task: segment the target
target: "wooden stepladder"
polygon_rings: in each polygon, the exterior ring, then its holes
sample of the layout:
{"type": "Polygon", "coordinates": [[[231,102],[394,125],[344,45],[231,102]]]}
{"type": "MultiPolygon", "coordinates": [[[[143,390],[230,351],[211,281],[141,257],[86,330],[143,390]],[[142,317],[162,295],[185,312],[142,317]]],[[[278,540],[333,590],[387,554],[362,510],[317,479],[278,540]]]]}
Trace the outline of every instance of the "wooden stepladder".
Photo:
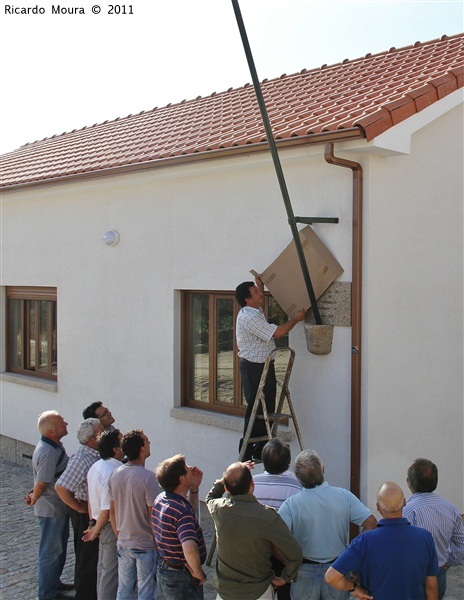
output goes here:
{"type": "Polygon", "coordinates": [[[268,356],[263,371],[247,429],[244,437],[238,461],[242,461],[246,451],[248,443],[253,443],[263,441],[267,441],[278,436],[277,435],[279,424],[284,420],[292,420],[301,450],[303,450],[303,442],[291,399],[288,387],[290,377],[293,366],[295,354],[294,350],[285,346],[284,348],[275,348],[268,356]],[[276,413],[268,413],[265,400],[264,392],[264,388],[269,368],[272,362],[279,358],[283,359],[278,364],[276,375],[279,382],[280,370],[284,371],[283,377],[280,390],[279,398],[276,404],[276,413]],[[251,433],[256,419],[264,419],[267,432],[267,436],[255,437],[251,437],[251,433]],[[283,412],[286,400],[287,402],[288,414],[283,412]],[[260,405],[262,409],[262,414],[258,414],[260,405]]]}
{"type": "MultiPolygon", "coordinates": [[[[294,350],[287,347],[274,349],[268,356],[261,377],[259,386],[246,432],[243,441],[238,460],[242,461],[246,451],[248,443],[252,443],[270,440],[278,436],[278,428],[281,421],[292,420],[301,450],[304,449],[301,435],[288,388],[289,381],[293,365],[295,354],[294,350]],[[276,367],[276,377],[280,391],[275,413],[268,413],[265,400],[264,391],[264,387],[271,362],[277,359],[280,359],[276,367]],[[256,419],[264,419],[267,432],[267,436],[251,437],[251,433],[256,419]],[[257,414],[260,406],[262,407],[262,414],[257,414]],[[288,408],[288,412],[283,412],[284,408],[288,408]],[[283,375],[282,382],[280,376],[283,371],[283,375]]],[[[206,565],[210,566],[213,558],[216,547],[216,536],[212,541],[211,547],[206,561],[206,565]]]]}

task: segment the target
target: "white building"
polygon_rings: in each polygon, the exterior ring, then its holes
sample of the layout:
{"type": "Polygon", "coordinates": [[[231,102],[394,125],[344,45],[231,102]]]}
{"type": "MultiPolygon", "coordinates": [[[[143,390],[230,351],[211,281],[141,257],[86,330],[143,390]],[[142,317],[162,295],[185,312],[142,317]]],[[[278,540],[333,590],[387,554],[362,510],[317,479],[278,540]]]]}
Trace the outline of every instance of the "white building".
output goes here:
{"type": "MultiPolygon", "coordinates": [[[[292,239],[252,86],[236,89],[35,142],[2,156],[2,327],[1,382],[3,455],[18,461],[37,440],[36,420],[40,411],[55,408],[69,421],[68,453],[78,445],[74,434],[85,406],[98,399],[111,408],[121,431],[142,427],[153,443],[149,467],[180,451],[204,471],[204,493],[227,464],[236,460],[242,420],[233,344],[233,291],[238,283],[251,278],[249,269],[264,270],[292,239]],[[121,236],[118,245],[105,245],[101,236],[114,229],[121,236]]],[[[332,353],[319,357],[307,352],[303,326],[299,325],[290,333],[289,345],[297,351],[290,388],[305,446],[317,449],[324,461],[328,482],[360,491],[361,498],[374,510],[376,489],[385,480],[397,481],[406,492],[406,470],[416,456],[428,457],[439,466],[439,491],[464,511],[463,458],[463,110],[464,34],[264,82],[263,90],[295,214],[307,217],[338,217],[339,223],[314,224],[313,228],[345,269],[337,284],[352,284],[351,323],[335,326],[332,353]],[[349,163],[335,166],[331,155],[349,163]],[[362,179],[359,194],[352,188],[362,179]]],[[[293,434],[292,449],[294,456],[299,449],[293,434]]]]}

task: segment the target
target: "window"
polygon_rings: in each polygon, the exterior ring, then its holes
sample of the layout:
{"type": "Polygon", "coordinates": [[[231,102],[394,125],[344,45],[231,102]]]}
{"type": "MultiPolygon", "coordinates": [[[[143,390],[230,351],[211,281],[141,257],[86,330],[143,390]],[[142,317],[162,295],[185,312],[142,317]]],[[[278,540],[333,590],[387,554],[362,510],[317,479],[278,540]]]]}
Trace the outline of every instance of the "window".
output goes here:
{"type": "MultiPolygon", "coordinates": [[[[190,292],[184,291],[182,297],[182,405],[231,414],[242,415],[244,411],[244,399],[242,393],[235,335],[235,321],[240,308],[235,300],[235,292],[190,292]]],[[[269,321],[278,325],[287,321],[287,317],[275,300],[266,293],[265,313],[269,321]]],[[[288,336],[284,336],[275,341],[277,346],[284,347],[288,345],[288,336]]]]}
{"type": "Polygon", "coordinates": [[[9,372],[35,376],[53,380],[57,380],[57,297],[56,288],[44,287],[6,287],[7,309],[6,321],[7,325],[7,360],[6,367],[9,372]]]}

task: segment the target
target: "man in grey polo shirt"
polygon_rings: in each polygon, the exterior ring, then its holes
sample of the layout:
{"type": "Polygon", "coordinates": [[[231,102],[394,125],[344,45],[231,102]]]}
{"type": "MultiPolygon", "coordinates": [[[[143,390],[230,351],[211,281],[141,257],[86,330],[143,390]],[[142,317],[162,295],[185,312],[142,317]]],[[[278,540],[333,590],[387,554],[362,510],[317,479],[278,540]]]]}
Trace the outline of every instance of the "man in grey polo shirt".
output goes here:
{"type": "MultiPolygon", "coordinates": [[[[256,276],[256,284],[251,281],[246,281],[237,286],[235,295],[238,303],[241,307],[236,320],[236,335],[240,365],[240,371],[245,398],[248,406],[246,411],[244,425],[244,437],[246,432],[254,404],[265,362],[269,354],[275,347],[274,338],[279,338],[289,333],[297,323],[305,319],[306,311],[302,309],[296,313],[292,319],[281,325],[268,323],[263,312],[265,296],[264,291],[264,283],[256,276]]],[[[272,414],[275,410],[276,384],[276,377],[273,363],[271,363],[264,388],[267,412],[272,414]]],[[[262,450],[266,442],[258,442],[254,444],[249,444],[245,454],[242,460],[260,459],[262,450]]],[[[256,419],[252,430],[251,437],[258,437],[265,436],[267,432],[265,423],[263,419],[256,419]]],[[[243,441],[242,437],[239,444],[239,452],[243,441]]],[[[260,406],[257,414],[263,414],[260,406]]]]}
{"type": "Polygon", "coordinates": [[[49,600],[66,596],[60,596],[60,590],[73,588],[73,586],[62,584],[60,578],[66,559],[66,553],[69,534],[69,508],[58,496],[55,490],[55,483],[66,467],[69,458],[60,440],[68,434],[67,425],[62,416],[55,410],[43,412],[39,417],[37,425],[41,438],[34,451],[32,460],[34,479],[34,487],[25,499],[27,504],[34,507],[34,513],[38,518],[41,535],[39,549],[38,582],[38,600],[49,600]]]}

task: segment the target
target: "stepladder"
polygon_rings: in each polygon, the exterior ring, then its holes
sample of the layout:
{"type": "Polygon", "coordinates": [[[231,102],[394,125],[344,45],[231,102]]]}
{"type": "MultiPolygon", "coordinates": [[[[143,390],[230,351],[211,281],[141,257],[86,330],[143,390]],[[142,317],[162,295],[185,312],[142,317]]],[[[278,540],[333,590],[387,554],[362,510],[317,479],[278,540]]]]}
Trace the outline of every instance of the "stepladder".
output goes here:
{"type": "Polygon", "coordinates": [[[273,349],[268,356],[265,363],[249,420],[239,455],[238,461],[242,461],[247,451],[248,445],[267,441],[278,436],[279,425],[285,422],[292,421],[301,451],[304,448],[301,434],[294,410],[288,386],[293,366],[295,355],[294,349],[286,347],[273,349]],[[277,383],[277,388],[275,412],[268,412],[264,389],[271,365],[275,368],[277,383]],[[267,433],[260,436],[252,436],[253,427],[257,419],[263,419],[267,433]]]}
{"type": "MultiPolygon", "coordinates": [[[[242,461],[246,453],[248,445],[266,441],[278,437],[279,426],[284,422],[292,421],[301,451],[304,448],[301,434],[294,410],[288,386],[293,366],[295,355],[294,349],[286,347],[273,349],[268,356],[265,363],[250,417],[241,448],[238,460],[242,461]],[[269,371],[273,363],[276,374],[277,388],[275,412],[268,412],[264,390],[269,371]],[[256,437],[251,435],[256,419],[263,419],[266,427],[266,435],[256,437]]],[[[214,537],[205,563],[210,567],[216,548],[216,537],[214,537]]]]}

